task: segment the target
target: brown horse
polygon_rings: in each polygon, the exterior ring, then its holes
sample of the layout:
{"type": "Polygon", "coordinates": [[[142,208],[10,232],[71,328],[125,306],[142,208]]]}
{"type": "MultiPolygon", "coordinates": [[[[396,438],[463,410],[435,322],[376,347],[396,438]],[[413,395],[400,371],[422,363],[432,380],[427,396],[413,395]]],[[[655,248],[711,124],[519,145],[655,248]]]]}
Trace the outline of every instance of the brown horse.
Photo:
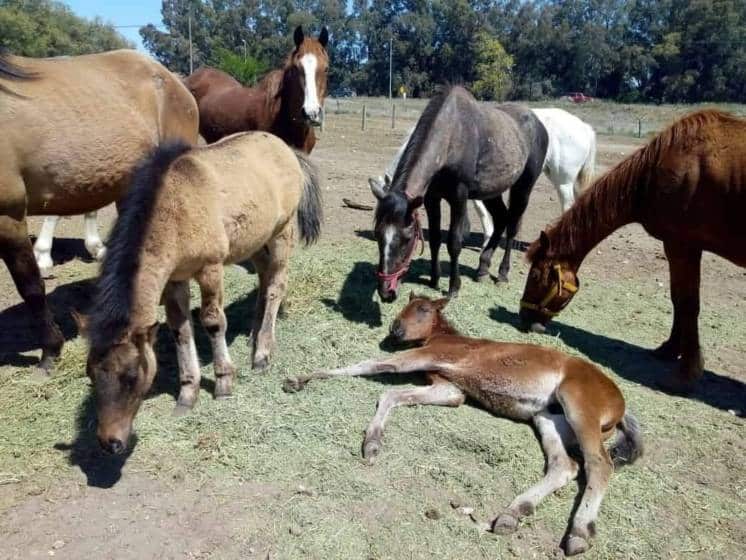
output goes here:
{"type": "Polygon", "coordinates": [[[0,254],[40,330],[42,352],[41,367],[48,370],[61,349],[64,340],[47,304],[44,287],[29,238],[26,217],[30,215],[67,215],[91,212],[119,199],[129,181],[133,167],[151,148],[171,138],[196,143],[198,133],[197,108],[193,98],[176,77],[150,58],[132,51],[116,51],[108,53],[67,58],[37,60],[10,56],[0,56],[0,229],[0,254]]]}
{"type": "Polygon", "coordinates": [[[87,332],[90,343],[87,371],[94,384],[98,421],[98,440],[104,449],[115,454],[125,452],[134,417],[154,378],[157,364],[153,347],[158,327],[157,308],[160,300],[165,303],[167,322],[175,336],[181,384],[176,413],[186,412],[196,404],[200,387],[200,368],[190,320],[189,280],[194,278],[200,286],[202,299],[201,320],[212,343],[217,398],[230,396],[236,369],[229,355],[226,340],[226,319],[223,309],[223,265],[251,259],[259,274],[259,291],[254,326],[254,369],[267,368],[274,343],[276,314],[286,291],[288,265],[297,220],[301,238],[309,244],[318,238],[321,219],[321,204],[317,174],[304,155],[294,151],[279,139],[264,132],[236,134],[208,147],[193,148],[181,143],[160,148],[141,165],[120,207],[120,214],[111,234],[90,321],[78,317],[82,332],[87,332]]]}
{"type": "Polygon", "coordinates": [[[207,67],[199,69],[185,80],[186,85],[197,100],[200,117],[200,132],[207,142],[211,143],[230,134],[251,130],[269,131],[283,139],[291,146],[310,154],[315,144],[315,134],[312,127],[319,126],[322,118],[323,103],[327,89],[328,56],[326,50],[328,32],[324,27],[317,39],[306,37],[300,25],[294,32],[295,48],[288,57],[282,69],[272,71],[254,88],[243,87],[239,82],[223,72],[207,67]]]}
{"type": "Polygon", "coordinates": [[[543,480],[520,495],[493,521],[493,532],[506,533],[516,530],[519,520],[533,512],[542,499],[563,487],[577,476],[579,465],[567,452],[567,447],[578,443],[582,452],[587,483],[565,545],[567,555],[585,552],[595,531],[595,521],[613,469],[612,462],[618,465],[633,463],[642,453],[642,439],[637,421],[625,409],[624,399],[617,386],[594,365],[582,359],[568,356],[556,350],[528,344],[509,344],[461,336],[440,314],[448,299],[434,300],[410,295],[410,301],[391,326],[391,336],[401,342],[422,345],[385,358],[368,360],[352,366],[285,380],[285,391],[292,392],[300,390],[311,380],[343,376],[422,372],[427,374],[430,386],[389,390],[380,398],[377,411],[365,434],[362,454],[372,462],[380,451],[384,424],[390,411],[397,406],[421,404],[458,407],[469,397],[477,401],[494,414],[525,422],[532,422],[538,433],[547,458],[547,471],[543,480]],[[603,443],[617,431],[617,436],[611,450],[611,458],[603,443]]]}
{"type": "Polygon", "coordinates": [[[566,306],[579,288],[577,273],[585,257],[593,247],[620,227],[633,222],[640,223],[650,235],[663,241],[669,264],[674,318],[670,337],[654,353],[666,359],[681,359],[678,378],[667,381],[668,388],[678,391],[689,391],[704,372],[698,332],[700,269],[702,251],[711,251],[743,267],[746,261],[746,121],[718,111],[708,110],[692,114],[676,122],[647,145],[627,158],[601,178],[579,198],[574,206],[529,249],[528,257],[532,264],[521,303],[521,317],[525,326],[542,333],[548,321],[566,306]]]}

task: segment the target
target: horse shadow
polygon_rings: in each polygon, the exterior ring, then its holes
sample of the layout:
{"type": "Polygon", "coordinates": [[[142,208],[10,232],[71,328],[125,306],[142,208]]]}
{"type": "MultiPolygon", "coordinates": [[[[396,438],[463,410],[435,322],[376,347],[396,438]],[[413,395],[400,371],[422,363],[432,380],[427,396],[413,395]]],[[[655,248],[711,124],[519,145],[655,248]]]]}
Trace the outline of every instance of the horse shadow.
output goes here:
{"type": "Polygon", "coordinates": [[[337,300],[326,298],[321,300],[326,307],[341,314],[346,319],[352,322],[367,324],[370,328],[382,326],[380,304],[373,298],[377,285],[375,266],[368,262],[361,261],[355,263],[351,271],[345,279],[337,300]]]}
{"type": "MultiPolygon", "coordinates": [[[[672,394],[659,385],[664,376],[673,374],[677,364],[667,364],[654,357],[650,350],[625,341],[590,332],[561,322],[553,321],[548,326],[548,335],[560,336],[566,344],[578,350],[595,362],[609,368],[621,377],[633,382],[667,394],[672,394]]],[[[725,411],[735,410],[739,416],[744,416],[743,404],[746,400],[746,384],[732,378],[706,370],[703,377],[688,398],[725,411]]],[[[500,306],[490,310],[489,314],[493,320],[511,325],[521,330],[519,315],[500,306]]]]}

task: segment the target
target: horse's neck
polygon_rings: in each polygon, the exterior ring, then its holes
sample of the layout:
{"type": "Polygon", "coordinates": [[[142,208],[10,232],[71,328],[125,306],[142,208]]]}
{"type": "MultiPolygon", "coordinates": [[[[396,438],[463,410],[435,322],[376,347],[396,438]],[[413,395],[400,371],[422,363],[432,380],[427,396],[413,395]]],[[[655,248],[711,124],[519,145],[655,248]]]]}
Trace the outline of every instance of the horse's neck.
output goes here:
{"type": "Polygon", "coordinates": [[[433,327],[432,333],[428,339],[428,341],[436,337],[441,336],[457,336],[461,334],[442,316],[438,314],[438,316],[433,327]]]}
{"type": "Polygon", "coordinates": [[[133,290],[132,301],[131,324],[135,326],[151,326],[157,321],[157,308],[160,302],[162,293],[175,267],[162,256],[143,251],[141,258],[139,269],[136,274],[133,290]]]}
{"type": "Polygon", "coordinates": [[[305,147],[308,135],[311,133],[311,129],[302,117],[302,99],[297,107],[289,102],[293,98],[289,90],[284,74],[286,70],[283,70],[280,80],[279,90],[272,92],[270,88],[266,95],[277,95],[277,101],[269,104],[272,112],[272,127],[271,132],[273,133],[295,148],[303,150],[305,147]]]}

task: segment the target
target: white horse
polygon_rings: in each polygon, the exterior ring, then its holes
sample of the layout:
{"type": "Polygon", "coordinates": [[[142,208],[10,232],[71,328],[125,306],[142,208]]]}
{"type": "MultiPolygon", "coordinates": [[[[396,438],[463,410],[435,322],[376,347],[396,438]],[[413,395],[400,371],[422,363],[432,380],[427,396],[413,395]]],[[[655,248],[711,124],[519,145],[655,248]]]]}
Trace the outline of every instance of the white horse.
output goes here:
{"type": "MultiPolygon", "coordinates": [[[[591,183],[595,170],[596,146],[596,134],[591,126],[572,114],[561,109],[549,108],[532,110],[544,126],[548,134],[549,141],[543,171],[558,191],[562,212],[570,208],[581,191],[591,183]]],[[[390,187],[400,159],[414,131],[414,126],[410,131],[387,168],[383,177],[369,178],[369,184],[374,194],[383,195],[390,187]]],[[[484,247],[490,239],[494,230],[493,220],[481,200],[471,200],[484,230],[484,247]]]]}

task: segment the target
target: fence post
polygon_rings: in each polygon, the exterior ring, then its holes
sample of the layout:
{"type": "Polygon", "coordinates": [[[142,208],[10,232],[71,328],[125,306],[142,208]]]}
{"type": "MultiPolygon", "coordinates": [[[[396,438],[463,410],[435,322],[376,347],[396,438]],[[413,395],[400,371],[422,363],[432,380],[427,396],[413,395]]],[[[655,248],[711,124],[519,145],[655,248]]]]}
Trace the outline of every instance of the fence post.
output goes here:
{"type": "Polygon", "coordinates": [[[392,111],[391,128],[394,129],[396,128],[396,104],[392,104],[392,111]]]}
{"type": "Polygon", "coordinates": [[[340,112],[340,103],[338,97],[336,100],[336,111],[338,115],[340,112]]]}
{"type": "Polygon", "coordinates": [[[641,138],[642,134],[642,121],[639,117],[638,119],[638,138],[641,138]]]}
{"type": "Polygon", "coordinates": [[[366,130],[366,126],[367,110],[366,104],[363,104],[362,111],[362,130],[364,131],[366,130]]]}

